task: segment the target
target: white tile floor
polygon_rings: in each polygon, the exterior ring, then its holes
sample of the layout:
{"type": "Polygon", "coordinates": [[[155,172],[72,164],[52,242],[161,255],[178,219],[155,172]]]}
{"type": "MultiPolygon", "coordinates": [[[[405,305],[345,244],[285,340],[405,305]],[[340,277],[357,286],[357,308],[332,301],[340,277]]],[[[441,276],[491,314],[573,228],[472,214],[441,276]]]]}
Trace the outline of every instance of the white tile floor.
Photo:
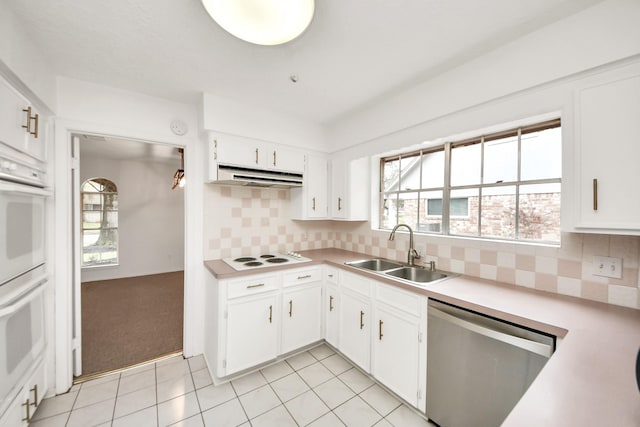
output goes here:
{"type": "Polygon", "coordinates": [[[34,415],[31,427],[111,426],[115,427],[178,426],[192,427],[199,426],[285,427],[290,426],[387,426],[406,427],[431,425],[424,420],[327,346],[321,345],[276,364],[228,383],[217,386],[213,385],[202,356],[185,359],[176,357],[142,367],[114,374],[74,386],[68,393],[44,400],[34,415]]]}

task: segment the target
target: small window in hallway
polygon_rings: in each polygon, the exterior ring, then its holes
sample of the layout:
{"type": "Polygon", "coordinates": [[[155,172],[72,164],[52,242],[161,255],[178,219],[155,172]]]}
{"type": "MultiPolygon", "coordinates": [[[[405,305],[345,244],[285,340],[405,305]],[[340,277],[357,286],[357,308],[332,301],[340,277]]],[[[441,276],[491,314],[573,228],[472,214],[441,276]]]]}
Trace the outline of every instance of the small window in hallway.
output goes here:
{"type": "Polygon", "coordinates": [[[93,178],[84,182],[81,187],[82,228],[81,232],[82,246],[82,267],[113,265],[118,265],[118,196],[116,184],[105,178],[93,178]]]}

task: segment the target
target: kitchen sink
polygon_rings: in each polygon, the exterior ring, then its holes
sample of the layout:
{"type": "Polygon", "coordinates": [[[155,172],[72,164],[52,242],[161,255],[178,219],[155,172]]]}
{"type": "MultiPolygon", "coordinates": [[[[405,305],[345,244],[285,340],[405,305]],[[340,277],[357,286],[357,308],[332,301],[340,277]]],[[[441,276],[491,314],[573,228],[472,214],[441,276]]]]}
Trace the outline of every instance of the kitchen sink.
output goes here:
{"type": "Polygon", "coordinates": [[[402,267],[402,264],[383,259],[367,259],[369,260],[364,260],[345,263],[348,265],[360,268],[377,272],[395,269],[402,267]]]}
{"type": "Polygon", "coordinates": [[[344,263],[347,265],[363,269],[368,270],[380,276],[399,279],[406,281],[418,286],[423,286],[428,283],[442,280],[457,275],[452,273],[435,270],[430,270],[420,266],[410,266],[401,263],[380,258],[368,259],[344,263]]]}
{"type": "Polygon", "coordinates": [[[428,270],[420,267],[403,267],[387,271],[384,274],[417,283],[425,283],[446,278],[450,276],[441,272],[428,270]]]}

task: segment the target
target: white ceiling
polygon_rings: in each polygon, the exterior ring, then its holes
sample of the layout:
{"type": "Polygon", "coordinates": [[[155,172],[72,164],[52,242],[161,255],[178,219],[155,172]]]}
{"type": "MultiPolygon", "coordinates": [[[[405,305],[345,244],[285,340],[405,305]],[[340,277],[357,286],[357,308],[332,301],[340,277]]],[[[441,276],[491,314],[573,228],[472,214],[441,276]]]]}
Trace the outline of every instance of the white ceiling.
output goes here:
{"type": "Polygon", "coordinates": [[[536,29],[597,3],[602,0],[316,0],[316,14],[309,28],[299,39],[281,46],[259,46],[248,44],[228,34],[209,18],[199,0],[2,0],[2,7],[10,7],[48,59],[55,74],[103,84],[188,103],[197,101],[202,91],[256,106],[294,115],[325,125],[361,108],[383,100],[384,96],[427,79],[536,29]],[[298,75],[298,83],[291,83],[290,74],[298,75]]]}

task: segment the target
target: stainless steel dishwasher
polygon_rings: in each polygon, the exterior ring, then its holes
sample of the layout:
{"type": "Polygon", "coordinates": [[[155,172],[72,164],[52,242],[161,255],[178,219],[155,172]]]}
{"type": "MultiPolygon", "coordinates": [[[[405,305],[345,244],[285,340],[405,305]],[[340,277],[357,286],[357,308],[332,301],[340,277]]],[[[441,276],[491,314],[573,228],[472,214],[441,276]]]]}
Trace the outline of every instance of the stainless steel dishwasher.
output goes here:
{"type": "Polygon", "coordinates": [[[426,414],[431,421],[443,427],[495,427],[501,424],[543,367],[555,349],[555,337],[431,299],[428,308],[428,326],[426,414]]]}

